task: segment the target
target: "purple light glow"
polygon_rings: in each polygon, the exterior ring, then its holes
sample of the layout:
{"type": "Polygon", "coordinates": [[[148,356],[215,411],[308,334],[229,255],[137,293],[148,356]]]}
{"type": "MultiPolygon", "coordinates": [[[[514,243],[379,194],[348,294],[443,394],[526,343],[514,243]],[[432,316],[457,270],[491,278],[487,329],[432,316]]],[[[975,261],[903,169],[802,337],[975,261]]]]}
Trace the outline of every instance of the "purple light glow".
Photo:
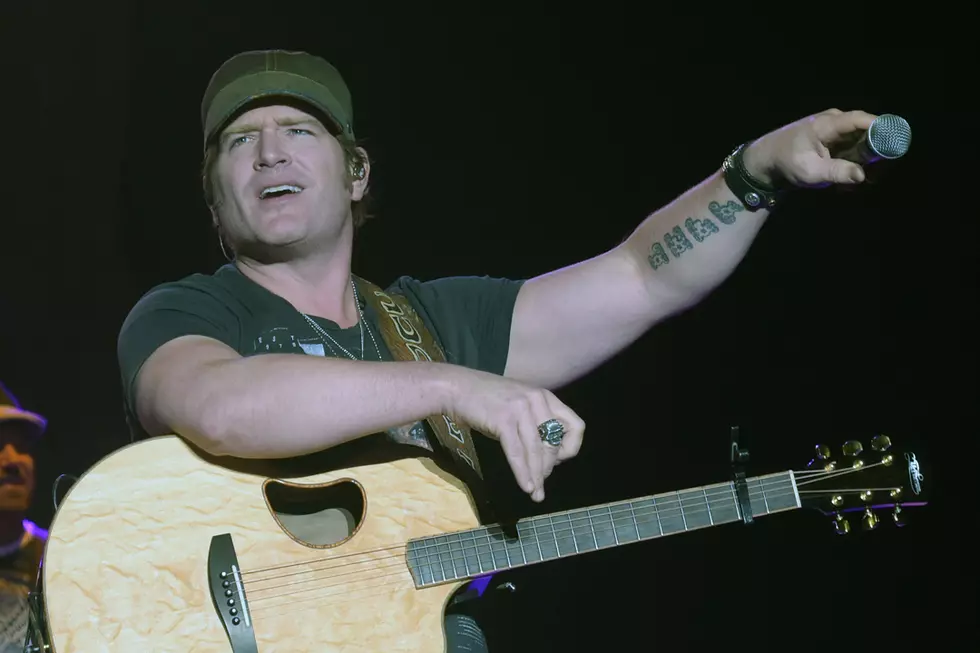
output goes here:
{"type": "Polygon", "coordinates": [[[494,574],[488,574],[488,575],[476,577],[470,583],[470,588],[476,590],[477,595],[481,597],[488,586],[494,574]]]}

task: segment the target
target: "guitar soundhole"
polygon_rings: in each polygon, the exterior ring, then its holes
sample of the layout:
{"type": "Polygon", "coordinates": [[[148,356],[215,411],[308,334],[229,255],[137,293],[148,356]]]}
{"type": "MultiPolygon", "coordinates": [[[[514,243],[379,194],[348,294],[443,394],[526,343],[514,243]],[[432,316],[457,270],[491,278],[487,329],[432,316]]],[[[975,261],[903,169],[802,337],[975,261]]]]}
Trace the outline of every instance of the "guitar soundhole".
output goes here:
{"type": "Polygon", "coordinates": [[[364,517],[365,506],[363,493],[359,485],[352,481],[343,481],[328,485],[316,486],[300,485],[271,480],[265,484],[265,494],[269,505],[282,528],[297,541],[311,546],[322,547],[335,545],[349,538],[356,531],[364,517]]]}

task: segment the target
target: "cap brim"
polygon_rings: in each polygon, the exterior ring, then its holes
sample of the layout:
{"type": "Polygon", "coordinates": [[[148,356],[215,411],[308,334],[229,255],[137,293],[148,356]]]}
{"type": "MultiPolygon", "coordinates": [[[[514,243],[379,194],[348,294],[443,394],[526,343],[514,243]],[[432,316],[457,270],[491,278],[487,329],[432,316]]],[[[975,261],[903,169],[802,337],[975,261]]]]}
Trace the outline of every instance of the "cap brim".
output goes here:
{"type": "Polygon", "coordinates": [[[248,105],[255,102],[278,97],[295,99],[308,104],[322,112],[340,132],[353,136],[350,123],[344,117],[344,112],[339,101],[328,88],[304,77],[283,71],[264,71],[241,77],[221,90],[211,103],[211,108],[206,117],[205,132],[205,143],[211,140],[219,131],[225,127],[230,119],[248,105]]]}
{"type": "Polygon", "coordinates": [[[33,425],[36,431],[36,435],[40,435],[46,430],[47,422],[45,418],[35,413],[6,405],[0,405],[0,422],[5,421],[25,421],[33,425]]]}

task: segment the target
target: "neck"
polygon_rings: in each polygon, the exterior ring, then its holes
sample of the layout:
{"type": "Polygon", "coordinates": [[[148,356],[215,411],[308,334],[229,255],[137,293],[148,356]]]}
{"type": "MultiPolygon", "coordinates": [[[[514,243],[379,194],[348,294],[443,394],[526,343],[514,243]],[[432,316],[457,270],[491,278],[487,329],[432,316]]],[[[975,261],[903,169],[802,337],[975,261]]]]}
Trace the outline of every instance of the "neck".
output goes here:
{"type": "Polygon", "coordinates": [[[24,528],[23,524],[24,516],[23,512],[13,511],[0,512],[0,547],[19,540],[24,535],[24,528]]]}
{"type": "MultiPolygon", "coordinates": [[[[417,587],[425,587],[455,580],[462,580],[510,569],[709,527],[737,522],[743,519],[736,488],[732,481],[519,520],[509,535],[498,525],[414,539],[408,543],[407,561],[417,587]]],[[[801,507],[795,477],[790,471],[746,479],[746,491],[752,517],[760,517],[801,507]]]]}
{"type": "Polygon", "coordinates": [[[330,247],[298,258],[270,263],[264,263],[245,257],[236,258],[236,266],[246,277],[287,300],[300,312],[330,320],[345,328],[355,325],[359,319],[351,284],[351,240],[344,238],[330,247]]]}

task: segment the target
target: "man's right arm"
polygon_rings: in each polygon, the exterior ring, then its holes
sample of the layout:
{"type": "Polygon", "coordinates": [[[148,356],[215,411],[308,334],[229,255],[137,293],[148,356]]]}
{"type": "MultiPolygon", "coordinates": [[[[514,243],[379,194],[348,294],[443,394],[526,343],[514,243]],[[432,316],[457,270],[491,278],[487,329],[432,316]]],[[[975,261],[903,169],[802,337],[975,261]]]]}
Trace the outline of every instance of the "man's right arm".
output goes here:
{"type": "Polygon", "coordinates": [[[178,433],[209,453],[244,458],[281,458],[311,453],[343,442],[450,410],[452,389],[465,369],[443,363],[376,363],[291,354],[266,354],[244,358],[226,344],[205,336],[187,334],[161,345],[144,363],[135,382],[135,412],[149,435],[178,433]]]}
{"type": "Polygon", "coordinates": [[[126,319],[119,336],[118,353],[127,410],[148,435],[178,434],[213,455],[266,459],[292,457],[320,451],[342,443],[443,413],[483,434],[498,439],[520,486],[537,501],[544,499],[543,483],[556,461],[574,457],[582,443],[584,422],[550,392],[494,373],[451,363],[415,362],[367,362],[292,353],[241,355],[236,347],[241,327],[217,291],[189,283],[155,290],[140,300],[126,319]],[[560,448],[543,445],[536,426],[551,418],[561,419],[568,431],[560,448]]]}

